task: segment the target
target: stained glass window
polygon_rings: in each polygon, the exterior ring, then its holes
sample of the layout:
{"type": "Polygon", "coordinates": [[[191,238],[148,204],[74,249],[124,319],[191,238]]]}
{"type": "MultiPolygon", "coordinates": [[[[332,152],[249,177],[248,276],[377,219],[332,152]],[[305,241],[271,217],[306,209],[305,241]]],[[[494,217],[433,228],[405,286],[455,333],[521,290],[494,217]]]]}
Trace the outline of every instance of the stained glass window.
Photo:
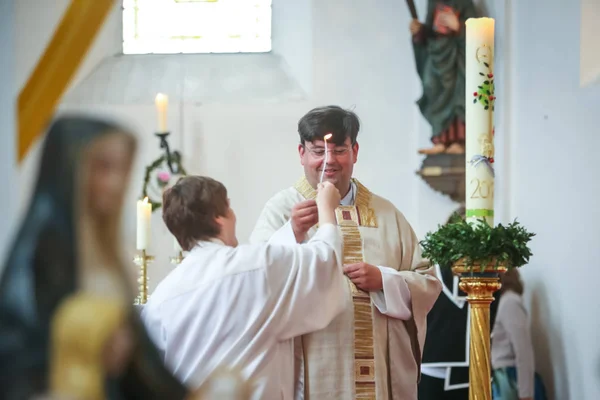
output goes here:
{"type": "Polygon", "coordinates": [[[272,0],[123,0],[123,54],[143,54],[156,53],[160,54],[179,53],[232,53],[267,52],[271,51],[271,8],[272,0]]]}

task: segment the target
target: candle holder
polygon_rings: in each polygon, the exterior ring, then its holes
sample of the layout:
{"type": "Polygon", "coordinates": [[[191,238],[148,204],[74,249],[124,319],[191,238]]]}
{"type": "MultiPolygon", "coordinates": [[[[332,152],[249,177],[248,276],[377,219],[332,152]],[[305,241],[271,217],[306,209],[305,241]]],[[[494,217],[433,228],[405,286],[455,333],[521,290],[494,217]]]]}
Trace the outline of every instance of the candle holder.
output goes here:
{"type": "Polygon", "coordinates": [[[170,260],[171,264],[175,265],[179,265],[183,260],[185,258],[182,251],[179,251],[177,255],[173,257],[170,257],[170,260]]]}
{"type": "Polygon", "coordinates": [[[133,260],[136,265],[140,267],[138,282],[139,286],[139,292],[134,304],[137,305],[142,305],[146,303],[149,297],[148,292],[148,275],[147,266],[154,260],[154,256],[147,255],[146,250],[141,250],[141,254],[136,255],[133,260]]]}
{"type": "Polygon", "coordinates": [[[179,165],[181,156],[177,150],[171,153],[168,141],[167,139],[171,132],[158,132],[154,134],[160,139],[160,148],[165,150],[165,156],[167,164],[169,169],[172,174],[177,174],[181,173],[181,169],[179,165]],[[173,162],[175,162],[175,166],[174,167],[173,162]]]}
{"type": "Polygon", "coordinates": [[[460,289],[468,294],[467,300],[470,305],[470,323],[469,396],[469,400],[491,400],[491,380],[490,317],[490,305],[494,300],[493,293],[500,289],[500,274],[504,273],[507,269],[505,265],[483,265],[476,263],[470,267],[465,264],[464,260],[460,260],[452,268],[454,274],[460,277],[460,289]]]}

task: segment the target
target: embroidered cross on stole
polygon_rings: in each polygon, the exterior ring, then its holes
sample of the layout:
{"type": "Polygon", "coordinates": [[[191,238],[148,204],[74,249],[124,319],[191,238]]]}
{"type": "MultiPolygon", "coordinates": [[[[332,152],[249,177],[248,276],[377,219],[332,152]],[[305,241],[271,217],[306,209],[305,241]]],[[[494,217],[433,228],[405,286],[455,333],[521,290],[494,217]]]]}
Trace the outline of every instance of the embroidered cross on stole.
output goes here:
{"type": "MultiPolygon", "coordinates": [[[[369,293],[359,289],[348,279],[347,281],[351,288],[354,314],[354,379],[356,400],[376,400],[375,377],[374,341],[373,329],[372,308],[369,293]]],[[[352,179],[357,188],[355,204],[351,206],[339,206],[336,210],[336,218],[343,237],[343,265],[350,264],[364,261],[362,238],[359,227],[368,227],[377,228],[377,219],[374,210],[370,207],[371,195],[370,191],[357,180],[352,179]]],[[[296,183],[295,187],[306,199],[316,199],[316,192],[304,177],[296,183]]]]}

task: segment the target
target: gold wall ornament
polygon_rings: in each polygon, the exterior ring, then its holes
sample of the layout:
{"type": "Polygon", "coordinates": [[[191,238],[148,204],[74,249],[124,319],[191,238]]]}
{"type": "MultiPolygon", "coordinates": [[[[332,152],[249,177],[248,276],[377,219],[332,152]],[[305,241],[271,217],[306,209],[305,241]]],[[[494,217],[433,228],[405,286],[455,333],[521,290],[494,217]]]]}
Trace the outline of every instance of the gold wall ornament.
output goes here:
{"type": "Polygon", "coordinates": [[[495,261],[483,266],[478,262],[467,265],[464,259],[456,262],[452,268],[454,274],[460,276],[460,289],[466,293],[470,308],[470,335],[469,380],[469,400],[492,400],[491,393],[491,354],[490,331],[490,304],[494,299],[493,294],[501,287],[499,275],[507,270],[505,265],[496,266],[495,261]]]}
{"type": "Polygon", "coordinates": [[[104,362],[104,352],[106,345],[112,336],[124,322],[126,314],[125,303],[112,298],[95,296],[81,292],[68,298],[60,304],[52,320],[51,336],[50,388],[51,394],[50,398],[61,398],[95,400],[106,400],[105,387],[105,380],[106,374],[104,362]]]}
{"type": "Polygon", "coordinates": [[[63,95],[92,44],[106,17],[111,9],[115,4],[115,0],[71,0],[70,4],[54,34],[30,77],[21,91],[18,98],[18,162],[22,161],[30,147],[44,131],[63,95]]]}
{"type": "Polygon", "coordinates": [[[140,254],[136,255],[133,260],[136,265],[140,267],[138,281],[139,287],[138,285],[139,290],[137,298],[136,297],[134,305],[142,305],[146,303],[148,299],[149,295],[148,284],[148,265],[154,260],[154,256],[147,255],[146,250],[142,250],[140,254]]]}

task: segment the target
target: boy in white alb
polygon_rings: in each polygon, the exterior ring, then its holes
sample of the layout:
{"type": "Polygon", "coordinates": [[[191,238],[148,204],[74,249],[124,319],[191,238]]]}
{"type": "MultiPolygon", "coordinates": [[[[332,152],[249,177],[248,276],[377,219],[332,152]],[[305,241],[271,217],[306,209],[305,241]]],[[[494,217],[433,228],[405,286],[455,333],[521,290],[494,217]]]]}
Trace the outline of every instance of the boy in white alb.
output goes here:
{"type": "Polygon", "coordinates": [[[226,189],[221,183],[205,177],[185,177],[164,194],[163,217],[169,229],[189,253],[182,263],[160,283],[143,309],[142,318],[157,347],[161,350],[166,364],[178,378],[193,389],[200,387],[211,373],[221,367],[240,369],[252,386],[252,399],[292,399],[294,386],[293,337],[324,328],[350,305],[348,287],[345,283],[341,263],[341,237],[336,225],[334,211],[341,199],[338,190],[329,183],[319,186],[318,203],[320,229],[308,243],[287,246],[268,244],[238,246],[235,234],[235,215],[229,206],[226,189]]]}

